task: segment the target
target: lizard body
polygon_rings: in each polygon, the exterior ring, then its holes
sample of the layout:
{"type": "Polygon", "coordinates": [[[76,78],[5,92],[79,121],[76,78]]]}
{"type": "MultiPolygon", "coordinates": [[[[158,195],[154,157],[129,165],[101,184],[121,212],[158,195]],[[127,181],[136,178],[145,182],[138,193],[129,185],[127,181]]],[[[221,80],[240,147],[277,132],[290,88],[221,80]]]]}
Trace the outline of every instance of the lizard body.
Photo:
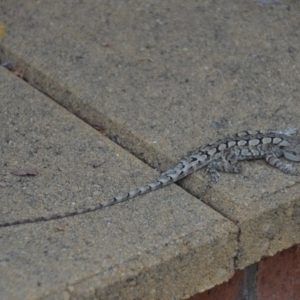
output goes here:
{"type": "Polygon", "coordinates": [[[296,128],[290,128],[285,130],[251,131],[243,131],[232,136],[221,139],[214,143],[206,145],[189,154],[186,158],[181,159],[175,166],[163,173],[154,181],[146,185],[131,190],[125,195],[113,197],[110,201],[102,202],[95,205],[80,209],[48,216],[36,217],[14,221],[0,222],[0,227],[2,227],[53,220],[100,210],[104,208],[156,190],[179,180],[204,167],[211,176],[210,182],[217,182],[219,178],[219,172],[239,173],[241,169],[239,161],[258,159],[265,159],[266,162],[284,172],[293,175],[298,175],[297,171],[293,166],[282,161],[280,157],[284,156],[287,160],[294,161],[300,161],[300,138],[290,136],[297,133],[296,128]]]}

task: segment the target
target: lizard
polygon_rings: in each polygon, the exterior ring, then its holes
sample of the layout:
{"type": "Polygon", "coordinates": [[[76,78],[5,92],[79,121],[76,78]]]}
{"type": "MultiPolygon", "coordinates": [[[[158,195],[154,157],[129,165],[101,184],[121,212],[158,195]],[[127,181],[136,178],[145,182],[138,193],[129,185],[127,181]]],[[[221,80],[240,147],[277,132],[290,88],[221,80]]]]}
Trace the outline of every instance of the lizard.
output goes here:
{"type": "Polygon", "coordinates": [[[86,207],[71,211],[47,216],[36,217],[13,221],[0,222],[0,227],[54,220],[82,214],[99,210],[128,200],[140,195],[143,195],[168,185],[188,176],[192,173],[200,169],[206,168],[206,173],[210,173],[210,179],[207,184],[207,187],[219,180],[220,172],[237,173],[241,173],[240,161],[260,159],[264,159],[267,163],[283,172],[292,175],[298,175],[298,171],[290,164],[286,163],[279,158],[283,157],[290,161],[300,162],[300,138],[291,136],[297,133],[297,129],[293,127],[283,130],[269,130],[265,131],[257,130],[240,132],[230,137],[226,137],[217,141],[217,142],[200,147],[195,151],[190,153],[182,159],[174,166],[159,176],[155,181],[140,187],[131,190],[124,195],[114,197],[108,201],[102,202],[92,206],[86,207]]]}

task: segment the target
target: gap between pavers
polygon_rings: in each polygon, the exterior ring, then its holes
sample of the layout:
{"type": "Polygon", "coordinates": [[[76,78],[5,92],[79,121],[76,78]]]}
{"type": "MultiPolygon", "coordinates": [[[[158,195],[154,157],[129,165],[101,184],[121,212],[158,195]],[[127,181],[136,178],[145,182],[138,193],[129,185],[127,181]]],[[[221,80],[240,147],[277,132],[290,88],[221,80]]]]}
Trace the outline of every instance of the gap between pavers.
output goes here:
{"type": "MultiPolygon", "coordinates": [[[[242,164],[242,173],[237,175],[229,174],[221,175],[219,182],[202,197],[203,202],[207,204],[212,208],[235,223],[239,228],[239,249],[234,266],[238,269],[242,269],[256,262],[260,261],[262,257],[273,256],[275,253],[300,243],[300,225],[299,221],[300,215],[300,180],[298,176],[292,176],[285,174],[269,166],[265,161],[250,161],[242,164]]],[[[196,184],[200,179],[200,174],[196,174],[182,182],[182,187],[186,190],[197,196],[201,194],[203,190],[196,184]]],[[[298,164],[294,163],[295,167],[300,168],[298,164]]]]}
{"type": "MultiPolygon", "coordinates": [[[[1,42],[0,53],[2,60],[11,60],[22,66],[29,81],[92,124],[103,125],[111,136],[116,134],[123,145],[151,165],[159,165],[163,171],[188,151],[226,134],[246,129],[264,129],[297,125],[300,112],[298,87],[299,69],[294,49],[299,48],[299,40],[293,31],[299,20],[298,11],[299,2],[286,9],[286,3],[274,6],[262,6],[254,2],[227,1],[204,3],[175,1],[168,7],[136,1],[118,6],[112,6],[110,1],[103,1],[100,6],[91,1],[89,5],[72,4],[62,1],[55,6],[52,1],[35,2],[13,1],[5,0],[0,5],[0,15],[7,28],[5,36],[1,42]],[[78,31],[78,24],[84,24],[78,31]]],[[[240,226],[240,250],[236,262],[236,268],[242,268],[259,260],[262,256],[269,255],[300,242],[298,217],[299,213],[298,180],[269,167],[263,162],[244,162],[242,175],[222,175],[220,182],[205,196],[206,203],[240,226]]],[[[200,195],[203,182],[201,172],[180,183],[193,195],[200,195]]]]}
{"type": "MultiPolygon", "coordinates": [[[[100,211],[60,220],[0,228],[0,289],[1,299],[41,299],[47,296],[54,299],[85,299],[92,295],[106,299],[137,299],[182,299],[229,279],[234,271],[234,258],[237,248],[237,229],[235,225],[177,186],[173,185],[158,191],[100,211]]],[[[0,126],[1,150],[0,163],[1,171],[0,180],[10,185],[0,189],[1,221],[58,213],[93,204],[117,194],[126,192],[130,188],[150,181],[157,176],[156,172],[40,93],[5,69],[0,67],[0,126]],[[37,169],[37,177],[15,177],[9,172],[24,168],[37,169]]]]}

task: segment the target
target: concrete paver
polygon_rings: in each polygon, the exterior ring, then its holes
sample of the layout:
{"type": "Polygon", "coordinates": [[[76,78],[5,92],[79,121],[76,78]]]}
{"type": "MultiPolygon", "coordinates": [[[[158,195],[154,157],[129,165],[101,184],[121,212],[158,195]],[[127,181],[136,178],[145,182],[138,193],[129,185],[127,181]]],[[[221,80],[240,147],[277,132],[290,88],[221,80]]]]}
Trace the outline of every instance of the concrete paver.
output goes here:
{"type": "MultiPolygon", "coordinates": [[[[178,299],[189,296],[230,278],[234,270],[233,261],[237,248],[237,229],[235,225],[175,185],[164,189],[94,213],[54,221],[0,228],[0,289],[1,299],[51,299],[83,299],[96,296],[103,299],[178,299]]],[[[147,182],[156,176],[156,172],[131,155],[5,69],[0,67],[0,137],[1,141],[0,180],[10,185],[0,189],[1,221],[52,214],[96,203],[117,194],[126,192],[128,188],[147,182]],[[25,168],[35,169],[39,174],[35,177],[21,177],[12,175],[11,171],[25,168]]]]}
{"type": "MultiPolygon", "coordinates": [[[[57,101],[92,124],[96,124],[105,129],[108,135],[117,137],[122,145],[149,164],[164,170],[169,167],[188,151],[226,134],[248,129],[282,128],[297,125],[300,114],[298,80],[300,73],[299,54],[299,3],[294,1],[280,1],[275,5],[263,5],[256,1],[186,1],[175,1],[171,3],[136,1],[130,2],[92,1],[86,2],[5,0],[0,2],[0,19],[5,24],[6,32],[0,43],[0,60],[17,62],[25,71],[25,76],[30,83],[38,87],[57,101]]],[[[237,224],[240,230],[239,243],[239,254],[236,260],[236,268],[242,268],[266,256],[300,242],[299,229],[299,180],[271,168],[263,162],[245,162],[242,175],[222,175],[220,182],[205,196],[204,201],[237,224]]],[[[182,181],[181,185],[193,195],[200,195],[204,181],[202,172],[182,181]]]]}

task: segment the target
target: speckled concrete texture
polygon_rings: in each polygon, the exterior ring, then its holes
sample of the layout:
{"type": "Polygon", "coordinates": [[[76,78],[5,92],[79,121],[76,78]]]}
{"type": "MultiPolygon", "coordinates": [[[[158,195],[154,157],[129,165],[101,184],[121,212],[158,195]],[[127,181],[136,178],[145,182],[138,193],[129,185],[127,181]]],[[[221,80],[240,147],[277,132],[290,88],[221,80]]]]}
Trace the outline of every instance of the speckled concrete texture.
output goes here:
{"type": "MultiPolygon", "coordinates": [[[[120,142],[121,146],[149,165],[164,171],[189,151],[225,135],[246,129],[284,128],[299,125],[300,108],[299,104],[300,46],[299,12],[300,3],[292,0],[263,5],[260,1],[223,0],[219,1],[113,1],[39,1],[3,0],[0,4],[0,20],[5,26],[5,35],[0,41],[0,62],[10,62],[23,70],[25,80],[89,123],[100,128],[102,132],[120,142]]],[[[222,174],[220,181],[204,196],[205,203],[239,226],[239,249],[235,259],[235,268],[242,268],[278,251],[300,242],[299,207],[299,178],[286,175],[261,162],[243,162],[243,171],[241,175],[222,174]]],[[[202,171],[178,183],[191,195],[200,196],[206,179],[202,171]]],[[[116,183],[123,192],[125,185],[116,183]]],[[[40,213],[33,208],[32,213],[40,213]]]]}
{"type": "MultiPolygon", "coordinates": [[[[229,221],[174,184],[157,192],[101,211],[55,221],[0,228],[0,289],[1,299],[41,299],[47,296],[54,299],[84,299],[92,295],[101,299],[141,299],[181,298],[212,286],[229,278],[234,270],[234,258],[237,250],[237,228],[229,221]]],[[[156,172],[109,140],[5,69],[0,67],[0,121],[1,133],[0,182],[8,184],[0,189],[1,221],[52,214],[97,203],[155,178],[156,172]],[[21,169],[29,169],[37,171],[37,176],[15,176],[10,172],[21,169]]]]}

